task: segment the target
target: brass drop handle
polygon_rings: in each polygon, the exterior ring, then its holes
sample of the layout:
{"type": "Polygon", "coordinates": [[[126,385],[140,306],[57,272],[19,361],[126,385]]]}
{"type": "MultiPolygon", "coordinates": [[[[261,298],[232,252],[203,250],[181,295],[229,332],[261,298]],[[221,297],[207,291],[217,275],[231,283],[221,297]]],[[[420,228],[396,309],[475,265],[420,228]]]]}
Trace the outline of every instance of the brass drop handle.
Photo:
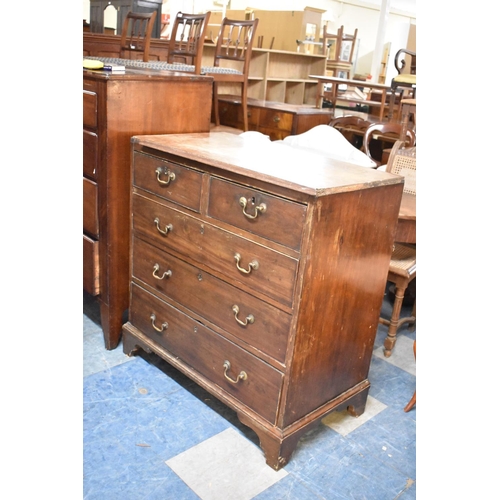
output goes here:
{"type": "Polygon", "coordinates": [[[154,219],[154,222],[159,233],[160,232],[162,235],[166,235],[173,230],[173,228],[172,224],[168,224],[165,226],[165,230],[162,230],[159,225],[160,221],[158,217],[154,219]]]}
{"type": "Polygon", "coordinates": [[[171,181],[174,181],[176,177],[175,174],[168,169],[165,173],[167,177],[166,181],[160,179],[160,175],[162,175],[164,169],[162,167],[158,167],[155,172],[156,172],[156,177],[159,184],[167,186],[169,185],[171,181]]]}
{"type": "Polygon", "coordinates": [[[234,384],[236,384],[241,380],[245,380],[247,379],[247,375],[245,371],[241,371],[237,377],[236,379],[233,379],[227,375],[227,371],[231,368],[231,363],[227,360],[225,360],[223,365],[224,369],[224,377],[229,381],[234,384]]]}
{"type": "Polygon", "coordinates": [[[153,312],[150,317],[153,328],[158,332],[162,332],[168,328],[168,323],[166,322],[162,323],[161,327],[159,329],[155,324],[156,316],[153,312]]]}
{"type": "Polygon", "coordinates": [[[256,270],[259,268],[259,264],[257,260],[253,260],[253,261],[249,263],[248,269],[241,268],[239,264],[241,259],[241,255],[237,252],[234,256],[234,257],[236,261],[236,266],[239,271],[245,274],[250,274],[252,270],[256,270]]]}
{"type": "Polygon", "coordinates": [[[276,124],[277,123],[280,121],[280,117],[277,115],[275,116],[274,116],[273,120],[276,124]]]}
{"type": "Polygon", "coordinates": [[[237,323],[243,326],[254,323],[255,319],[253,315],[249,314],[245,319],[245,321],[241,321],[238,317],[239,309],[238,305],[233,305],[232,308],[233,313],[234,311],[234,316],[237,323]]]}
{"type": "Polygon", "coordinates": [[[153,273],[152,273],[155,278],[159,280],[161,280],[165,278],[169,278],[172,276],[172,272],[173,271],[169,270],[165,272],[160,276],[157,274],[156,274],[160,267],[158,263],[157,262],[154,266],[153,273]]]}
{"type": "Polygon", "coordinates": [[[264,213],[266,211],[267,207],[265,203],[262,203],[256,207],[255,206],[255,211],[253,215],[249,214],[245,211],[247,204],[247,200],[245,197],[241,197],[239,200],[240,207],[241,205],[243,209],[243,213],[247,218],[252,219],[256,219],[260,213],[264,213]]]}

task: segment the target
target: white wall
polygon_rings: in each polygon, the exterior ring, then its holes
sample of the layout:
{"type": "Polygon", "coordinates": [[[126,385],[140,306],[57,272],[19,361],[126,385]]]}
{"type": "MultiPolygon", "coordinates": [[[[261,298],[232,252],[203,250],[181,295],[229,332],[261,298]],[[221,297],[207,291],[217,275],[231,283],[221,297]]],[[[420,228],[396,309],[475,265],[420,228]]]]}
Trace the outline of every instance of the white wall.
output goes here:
{"type": "MultiPolygon", "coordinates": [[[[371,74],[373,54],[376,45],[379,22],[381,0],[363,1],[359,0],[230,0],[228,8],[236,10],[243,10],[248,7],[270,10],[301,10],[309,6],[327,11],[322,16],[323,24],[331,20],[334,29],[343,24],[347,33],[352,33],[357,27],[359,41],[357,51],[357,59],[355,72],[361,74],[371,74]]],[[[391,42],[391,47],[386,82],[391,80],[395,73],[393,62],[396,51],[406,46],[410,24],[416,24],[416,11],[415,6],[416,0],[387,0],[390,4],[390,8],[383,43],[391,42]]],[[[200,12],[208,10],[221,10],[226,0],[164,0],[162,12],[172,15],[179,11],[188,12],[200,12]]],[[[83,0],[83,18],[89,20],[89,0],[83,0]]]]}

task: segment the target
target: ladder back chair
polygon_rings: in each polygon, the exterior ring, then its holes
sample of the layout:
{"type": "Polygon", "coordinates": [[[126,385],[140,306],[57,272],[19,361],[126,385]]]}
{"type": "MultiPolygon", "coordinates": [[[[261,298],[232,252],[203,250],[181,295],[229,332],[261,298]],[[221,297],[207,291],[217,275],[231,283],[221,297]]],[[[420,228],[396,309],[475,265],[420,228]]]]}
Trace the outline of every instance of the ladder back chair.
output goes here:
{"type": "Polygon", "coordinates": [[[350,79],[353,68],[353,60],[358,29],[355,29],[353,35],[345,34],[343,25],[338,29],[336,34],[328,33],[326,23],[323,28],[323,46],[322,51],[323,55],[327,55],[326,68],[327,71],[332,71],[334,77],[339,77],[341,73],[345,73],[345,78],[350,79]]]}
{"type": "Polygon", "coordinates": [[[398,75],[393,78],[391,82],[391,93],[389,103],[388,117],[389,121],[393,120],[395,102],[397,93],[401,94],[400,100],[402,99],[405,92],[410,95],[406,96],[416,99],[416,53],[406,49],[399,49],[395,56],[394,62],[398,75]],[[409,69],[404,70],[407,66],[407,59],[410,59],[409,69]]]}
{"type": "MultiPolygon", "coordinates": [[[[392,313],[390,320],[380,317],[379,322],[389,327],[387,336],[384,341],[384,357],[390,357],[397,340],[396,335],[399,328],[406,323],[414,330],[416,319],[416,299],[410,316],[401,318],[401,311],[405,293],[409,285],[416,277],[416,246],[414,245],[395,242],[389,268],[387,280],[395,285],[395,295],[392,313]]],[[[416,197],[416,147],[404,148],[404,141],[396,141],[392,149],[387,166],[387,171],[404,177],[404,187],[403,192],[416,197]]]]}
{"type": "Polygon", "coordinates": [[[219,84],[223,83],[236,84],[241,87],[241,102],[244,127],[244,131],[248,131],[248,114],[247,107],[248,77],[253,44],[258,24],[258,19],[248,20],[231,20],[225,17],[221,24],[215,50],[214,63],[212,67],[203,67],[202,72],[214,78],[213,89],[213,105],[215,124],[220,125],[218,97],[219,99],[219,84]]]}
{"type": "Polygon", "coordinates": [[[209,11],[204,14],[189,14],[178,12],[173,22],[170,35],[167,62],[173,64],[179,64],[179,71],[191,71],[191,67],[186,69],[185,65],[194,66],[194,73],[199,75],[201,71],[203,48],[207,28],[211,12],[209,11]]]}
{"type": "Polygon", "coordinates": [[[156,11],[149,13],[128,12],[125,18],[122,28],[120,50],[120,58],[133,59],[132,54],[137,53],[142,55],[142,59],[145,63],[149,61],[150,44],[152,31],[156,17],[156,11]]]}

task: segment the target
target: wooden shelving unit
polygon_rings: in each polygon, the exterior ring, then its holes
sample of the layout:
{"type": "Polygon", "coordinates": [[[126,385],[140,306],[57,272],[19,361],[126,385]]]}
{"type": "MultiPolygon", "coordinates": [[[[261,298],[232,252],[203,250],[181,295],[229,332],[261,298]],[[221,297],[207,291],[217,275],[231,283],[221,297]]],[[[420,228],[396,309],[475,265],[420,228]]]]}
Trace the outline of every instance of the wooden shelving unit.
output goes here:
{"type": "MultiPolygon", "coordinates": [[[[253,48],[250,67],[248,98],[292,104],[300,104],[315,105],[317,81],[309,79],[309,74],[324,74],[326,67],[326,56],[285,51],[253,48]]],[[[207,44],[204,48],[202,66],[207,66],[213,64],[215,46],[207,44]]],[[[238,94],[238,87],[226,85],[220,91],[226,94],[238,94]]]]}

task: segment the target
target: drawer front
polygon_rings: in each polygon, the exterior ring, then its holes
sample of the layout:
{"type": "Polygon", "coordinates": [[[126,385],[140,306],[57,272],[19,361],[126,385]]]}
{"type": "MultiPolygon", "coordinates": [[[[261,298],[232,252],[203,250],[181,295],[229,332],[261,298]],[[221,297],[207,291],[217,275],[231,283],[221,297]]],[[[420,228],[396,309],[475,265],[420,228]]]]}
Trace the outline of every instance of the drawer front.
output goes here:
{"type": "Polygon", "coordinates": [[[133,228],[135,232],[142,233],[149,239],[153,239],[157,246],[169,248],[224,274],[232,281],[245,284],[253,290],[260,292],[286,305],[291,307],[298,261],[280,253],[206,223],[200,220],[167,207],[134,193],[132,201],[133,209],[133,228]]]}
{"type": "Polygon", "coordinates": [[[243,186],[211,177],[210,182],[210,187],[208,211],[209,216],[266,238],[296,250],[300,250],[302,231],[306,215],[306,206],[286,200],[243,186]]]}
{"type": "Polygon", "coordinates": [[[93,236],[98,237],[99,233],[98,216],[98,191],[97,184],[93,181],[88,180],[90,179],[83,178],[83,230],[93,236]]]}
{"type": "MultiPolygon", "coordinates": [[[[241,104],[237,103],[231,103],[219,100],[219,107],[220,121],[222,125],[231,126],[237,128],[242,128],[243,124],[243,113],[241,104]]],[[[258,125],[259,123],[260,109],[252,106],[247,106],[247,111],[249,130],[257,130],[258,125]]]]}
{"type": "Polygon", "coordinates": [[[199,212],[200,210],[200,204],[202,180],[202,174],[196,171],[171,162],[165,161],[140,153],[134,153],[133,181],[135,186],[146,190],[175,203],[199,212]]]}
{"type": "Polygon", "coordinates": [[[83,125],[90,128],[97,128],[97,93],[84,90],[83,93],[83,125]]]}
{"type": "Polygon", "coordinates": [[[98,256],[99,250],[99,243],[84,235],[83,236],[83,289],[88,293],[94,296],[100,294],[99,281],[99,260],[98,256]]]}
{"type": "Polygon", "coordinates": [[[260,112],[259,123],[259,127],[282,130],[290,132],[292,131],[294,115],[291,113],[282,112],[270,109],[261,109],[260,112]]]}
{"type": "Polygon", "coordinates": [[[271,423],[275,422],[283,375],[277,370],[179,311],[138,286],[132,284],[130,315],[131,323],[154,341],[166,349],[183,362],[192,367],[207,379],[221,388],[258,413],[271,423]],[[244,379],[237,378],[242,371],[246,374],[244,379]],[[231,367],[224,368],[228,361],[231,367]],[[225,374],[234,381],[226,379],[225,374]]]}
{"type": "Polygon", "coordinates": [[[98,152],[98,137],[96,133],[91,132],[84,130],[83,133],[83,175],[93,180],[97,180],[98,152]]]}
{"type": "Polygon", "coordinates": [[[134,278],[147,284],[158,292],[167,296],[181,304],[250,345],[284,363],[288,336],[291,320],[290,315],[199,269],[167,253],[162,251],[138,238],[133,238],[133,251],[132,274],[134,278]]]}

